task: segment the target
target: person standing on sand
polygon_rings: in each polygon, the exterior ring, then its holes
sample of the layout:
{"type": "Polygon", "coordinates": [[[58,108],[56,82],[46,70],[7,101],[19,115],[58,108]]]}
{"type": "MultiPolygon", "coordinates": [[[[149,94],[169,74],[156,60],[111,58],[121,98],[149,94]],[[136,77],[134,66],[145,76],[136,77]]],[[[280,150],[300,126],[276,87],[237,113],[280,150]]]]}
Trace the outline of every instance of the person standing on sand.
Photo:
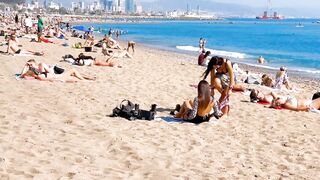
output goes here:
{"type": "Polygon", "coordinates": [[[43,19],[39,16],[41,15],[37,15],[38,23],[37,22],[38,34],[38,42],[41,42],[41,38],[40,38],[42,34],[44,26],[43,19]]]}
{"type": "Polygon", "coordinates": [[[18,13],[17,15],[16,13],[15,20],[16,25],[18,25],[19,21],[18,13]]]}

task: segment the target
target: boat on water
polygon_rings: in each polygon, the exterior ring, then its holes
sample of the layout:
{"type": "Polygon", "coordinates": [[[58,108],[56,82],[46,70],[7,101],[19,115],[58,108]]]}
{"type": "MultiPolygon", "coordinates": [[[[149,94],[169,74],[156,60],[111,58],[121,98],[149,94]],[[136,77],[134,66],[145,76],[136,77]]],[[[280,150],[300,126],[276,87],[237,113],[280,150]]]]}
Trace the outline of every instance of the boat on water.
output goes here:
{"type": "Polygon", "coordinates": [[[295,26],[298,28],[303,28],[305,26],[300,23],[295,26]]]}
{"type": "Polygon", "coordinates": [[[267,20],[273,19],[274,20],[280,20],[284,19],[284,17],[277,14],[277,12],[274,12],[273,16],[268,16],[268,12],[266,11],[265,11],[263,16],[257,16],[256,19],[267,20]]]}
{"type": "Polygon", "coordinates": [[[276,12],[273,12],[273,15],[269,15],[268,12],[271,11],[270,8],[271,4],[271,0],[268,0],[267,5],[267,9],[262,16],[257,16],[256,19],[265,20],[280,20],[284,19],[284,16],[281,16],[277,13],[279,12],[274,11],[276,12]]]}

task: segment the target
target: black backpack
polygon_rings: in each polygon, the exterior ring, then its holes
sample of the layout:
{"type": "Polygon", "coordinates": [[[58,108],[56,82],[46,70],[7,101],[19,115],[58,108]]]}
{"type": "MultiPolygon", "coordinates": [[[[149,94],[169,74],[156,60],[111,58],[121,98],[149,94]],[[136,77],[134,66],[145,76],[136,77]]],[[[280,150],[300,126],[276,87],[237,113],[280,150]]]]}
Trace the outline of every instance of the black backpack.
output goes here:
{"type": "Polygon", "coordinates": [[[135,104],[128,100],[124,100],[120,103],[119,107],[114,108],[112,113],[111,117],[122,117],[128,120],[133,120],[137,119],[146,120],[152,120],[155,118],[156,110],[156,104],[153,104],[150,111],[142,110],[139,109],[139,104],[135,104]]]}

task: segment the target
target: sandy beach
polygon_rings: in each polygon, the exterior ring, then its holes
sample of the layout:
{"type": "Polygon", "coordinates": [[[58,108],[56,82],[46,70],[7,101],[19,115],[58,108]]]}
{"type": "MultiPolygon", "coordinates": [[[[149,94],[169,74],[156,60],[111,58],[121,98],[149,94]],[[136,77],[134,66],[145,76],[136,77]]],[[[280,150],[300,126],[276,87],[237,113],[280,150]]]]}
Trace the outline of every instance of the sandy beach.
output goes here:
{"type": "MultiPolygon", "coordinates": [[[[197,90],[189,85],[198,84],[205,69],[196,65],[196,60],[194,56],[159,50],[137,44],[133,59],[122,58],[118,60],[122,68],[112,67],[79,67],[60,62],[62,56],[68,54],[76,55],[84,51],[61,46],[64,41],[58,40],[59,44],[29,43],[29,39],[21,39],[22,48],[45,52],[44,57],[27,57],[0,55],[0,179],[222,179],[320,179],[320,122],[319,114],[308,112],[297,112],[271,109],[263,105],[250,103],[248,96],[236,92],[230,97],[232,102],[230,115],[221,119],[198,125],[187,123],[171,122],[170,110],[185,100],[194,98],[197,94],[197,90]],[[31,58],[50,64],[56,64],[66,69],[76,68],[79,72],[97,76],[97,80],[93,82],[63,83],[59,82],[43,82],[35,80],[16,80],[14,75],[20,72],[26,61],[31,58]],[[151,104],[157,104],[157,121],[130,121],[120,118],[107,117],[124,98],[139,104],[141,109],[149,109],[151,104]]],[[[314,93],[320,89],[320,81],[292,78],[293,85],[301,90],[292,94],[298,97],[310,99],[314,93]]],[[[100,53],[85,53],[101,59],[105,58],[100,53]]],[[[265,92],[269,90],[255,85],[250,85],[249,88],[257,88],[265,92]]],[[[82,40],[70,38],[69,45],[82,40]]],[[[1,46],[0,50],[5,51],[7,46],[1,46]]],[[[265,70],[252,68],[257,72],[265,70]]]]}

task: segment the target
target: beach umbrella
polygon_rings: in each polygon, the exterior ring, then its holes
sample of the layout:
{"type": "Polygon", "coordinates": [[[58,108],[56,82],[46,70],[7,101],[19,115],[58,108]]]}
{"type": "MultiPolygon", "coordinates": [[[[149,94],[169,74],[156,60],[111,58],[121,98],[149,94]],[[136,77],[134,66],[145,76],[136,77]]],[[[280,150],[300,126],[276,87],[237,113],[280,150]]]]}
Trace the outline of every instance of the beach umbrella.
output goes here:
{"type": "Polygon", "coordinates": [[[75,26],[74,26],[71,28],[79,31],[83,31],[86,32],[90,30],[87,28],[87,27],[79,25],[75,26]]]}

